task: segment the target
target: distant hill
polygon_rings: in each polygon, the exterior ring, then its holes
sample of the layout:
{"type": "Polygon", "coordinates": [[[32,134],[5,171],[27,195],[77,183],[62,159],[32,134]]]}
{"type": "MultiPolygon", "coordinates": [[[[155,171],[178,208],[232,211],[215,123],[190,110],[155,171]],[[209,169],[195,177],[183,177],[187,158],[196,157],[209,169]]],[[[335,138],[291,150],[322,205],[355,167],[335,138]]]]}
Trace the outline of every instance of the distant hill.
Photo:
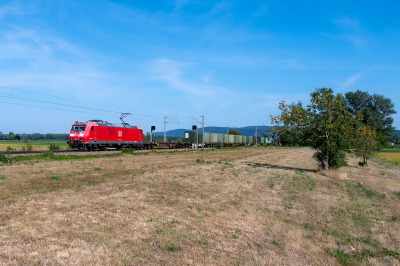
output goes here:
{"type": "MultiPolygon", "coordinates": [[[[248,127],[234,128],[229,128],[229,130],[232,129],[239,131],[242,135],[247,136],[254,136],[255,134],[255,126],[246,126],[248,127]]],[[[205,132],[212,133],[217,133],[226,134],[227,132],[227,127],[205,127],[205,132]]],[[[184,137],[184,133],[185,131],[189,131],[192,129],[173,129],[175,130],[170,130],[166,132],[167,136],[171,136],[184,137]]],[[[269,130],[270,126],[258,126],[257,129],[257,135],[261,137],[263,133],[264,134],[268,134],[264,131],[269,130]]],[[[165,132],[154,132],[155,136],[163,136],[165,132]]],[[[199,132],[202,132],[202,128],[199,128],[199,132]]]]}

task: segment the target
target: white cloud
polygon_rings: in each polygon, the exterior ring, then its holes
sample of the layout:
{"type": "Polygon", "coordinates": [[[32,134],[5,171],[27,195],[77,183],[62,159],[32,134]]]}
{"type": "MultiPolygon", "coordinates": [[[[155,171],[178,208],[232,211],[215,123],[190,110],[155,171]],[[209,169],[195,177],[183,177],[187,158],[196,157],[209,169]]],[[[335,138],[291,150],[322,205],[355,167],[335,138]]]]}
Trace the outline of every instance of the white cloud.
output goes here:
{"type": "Polygon", "coordinates": [[[214,91],[204,84],[196,81],[185,79],[183,76],[183,69],[191,64],[185,63],[174,60],[164,59],[158,59],[153,62],[151,67],[151,71],[153,75],[153,79],[160,80],[168,84],[171,88],[180,90],[187,93],[195,95],[202,95],[210,97],[214,95],[214,91]]]}
{"type": "Polygon", "coordinates": [[[374,69],[376,67],[374,66],[371,67],[367,69],[357,73],[353,75],[348,78],[343,82],[334,82],[334,84],[336,84],[340,86],[339,90],[340,89],[344,89],[348,88],[352,86],[363,77],[365,73],[369,71],[374,69]]]}
{"type": "Polygon", "coordinates": [[[21,15],[25,14],[25,11],[21,4],[19,2],[15,2],[9,5],[0,6],[0,19],[3,18],[8,15],[21,15]]]}
{"type": "Polygon", "coordinates": [[[338,29],[343,30],[357,30],[361,28],[361,24],[359,20],[357,18],[353,18],[343,17],[344,18],[335,19],[331,21],[336,25],[336,26],[338,29]]]}
{"type": "Polygon", "coordinates": [[[363,28],[361,22],[356,18],[341,17],[337,19],[333,19],[332,22],[337,28],[339,33],[334,34],[328,33],[322,33],[326,36],[333,39],[349,41],[351,43],[357,48],[361,48],[366,45],[367,41],[363,33],[363,28]]]}

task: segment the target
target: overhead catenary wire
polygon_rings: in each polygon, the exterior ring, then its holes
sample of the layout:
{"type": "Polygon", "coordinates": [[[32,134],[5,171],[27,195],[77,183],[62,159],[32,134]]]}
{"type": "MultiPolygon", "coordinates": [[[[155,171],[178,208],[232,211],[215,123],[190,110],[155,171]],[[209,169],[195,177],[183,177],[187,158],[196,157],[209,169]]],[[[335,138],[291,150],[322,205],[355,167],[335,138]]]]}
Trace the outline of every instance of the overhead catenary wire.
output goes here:
{"type": "MultiPolygon", "coordinates": [[[[102,104],[92,103],[84,101],[57,96],[52,95],[43,93],[35,92],[27,90],[20,89],[12,87],[1,85],[0,86],[1,88],[5,88],[18,91],[30,93],[39,95],[44,96],[71,101],[88,104],[100,106],[127,111],[126,109],[120,108],[113,106],[104,105],[102,104]]],[[[137,114],[137,112],[163,116],[163,115],[155,113],[146,112],[144,111],[134,110],[137,114]]],[[[117,112],[120,113],[122,112],[117,112]]]]}
{"type": "MultiPolygon", "coordinates": [[[[32,107],[65,111],[79,113],[92,114],[104,116],[115,117],[114,115],[104,114],[103,112],[109,113],[120,114],[121,112],[90,107],[72,104],[69,104],[56,102],[40,100],[32,98],[18,96],[13,93],[12,95],[0,93],[0,97],[5,98],[16,100],[47,104],[74,108],[84,109],[86,111],[81,111],[66,109],[61,108],[52,106],[43,106],[26,104],[22,103],[1,101],[0,102],[8,104],[32,107]],[[86,110],[98,111],[103,113],[97,113],[89,112],[86,110]]],[[[62,97],[32,91],[21,89],[0,85],[0,88],[5,88],[17,91],[39,95],[59,99],[92,105],[100,106],[127,111],[129,110],[124,109],[106,105],[93,103],[62,97]]],[[[148,115],[151,114],[156,115],[156,113],[152,113],[141,111],[134,110],[136,111],[134,112],[131,111],[137,120],[157,122],[161,124],[162,120],[156,120],[159,118],[156,116],[148,115]],[[135,116],[145,117],[145,119],[140,119],[135,116]],[[146,115],[138,114],[138,112],[142,113],[146,113],[146,115]],[[153,118],[155,119],[148,119],[153,118]]],[[[190,124],[194,121],[188,121],[191,117],[182,116],[178,116],[177,120],[168,122],[174,124],[190,124]]]]}
{"type": "MultiPolygon", "coordinates": [[[[0,97],[6,98],[13,99],[28,101],[44,103],[49,104],[54,104],[64,106],[77,108],[86,109],[97,111],[108,112],[120,114],[120,112],[108,110],[94,108],[81,106],[78,105],[66,104],[52,102],[39,100],[21,97],[6,95],[8,94],[1,94],[0,92],[0,97]]],[[[144,115],[133,113],[133,115],[147,117],[158,118],[153,116],[144,115]]]]}
{"type": "MultiPolygon", "coordinates": [[[[14,103],[10,102],[0,101],[2,103],[18,105],[33,107],[39,108],[50,109],[66,111],[81,113],[90,114],[101,115],[103,116],[116,117],[111,115],[106,114],[92,113],[93,112],[80,111],[65,109],[55,107],[41,106],[26,104],[18,103],[14,103]]],[[[148,121],[161,122],[159,121],[147,119],[143,119],[137,118],[135,119],[148,121]]]]}

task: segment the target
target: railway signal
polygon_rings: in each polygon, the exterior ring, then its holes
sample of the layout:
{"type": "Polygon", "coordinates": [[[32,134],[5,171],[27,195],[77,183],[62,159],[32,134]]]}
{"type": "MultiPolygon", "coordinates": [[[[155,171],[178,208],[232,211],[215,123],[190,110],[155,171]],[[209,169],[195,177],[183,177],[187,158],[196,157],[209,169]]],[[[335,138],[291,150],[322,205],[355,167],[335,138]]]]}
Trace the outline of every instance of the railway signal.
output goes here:
{"type": "Polygon", "coordinates": [[[152,138],[153,140],[153,134],[156,128],[155,126],[151,126],[151,141],[149,142],[153,142],[152,138]]]}

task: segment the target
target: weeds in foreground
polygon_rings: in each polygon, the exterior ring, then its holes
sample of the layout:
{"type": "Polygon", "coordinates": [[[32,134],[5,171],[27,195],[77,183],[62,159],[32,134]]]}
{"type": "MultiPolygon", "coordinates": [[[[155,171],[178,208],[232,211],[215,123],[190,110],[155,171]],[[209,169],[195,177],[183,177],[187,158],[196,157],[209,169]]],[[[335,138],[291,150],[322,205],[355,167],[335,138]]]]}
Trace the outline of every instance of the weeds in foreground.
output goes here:
{"type": "Polygon", "coordinates": [[[203,244],[208,245],[209,243],[208,237],[206,236],[204,236],[203,239],[200,240],[200,244],[203,244]]]}
{"type": "Polygon", "coordinates": [[[49,150],[52,151],[60,150],[61,149],[60,145],[54,144],[50,144],[48,147],[49,150]]]}
{"type": "Polygon", "coordinates": [[[0,162],[5,163],[3,164],[7,164],[9,162],[9,158],[5,155],[6,154],[0,153],[0,162]]]}

